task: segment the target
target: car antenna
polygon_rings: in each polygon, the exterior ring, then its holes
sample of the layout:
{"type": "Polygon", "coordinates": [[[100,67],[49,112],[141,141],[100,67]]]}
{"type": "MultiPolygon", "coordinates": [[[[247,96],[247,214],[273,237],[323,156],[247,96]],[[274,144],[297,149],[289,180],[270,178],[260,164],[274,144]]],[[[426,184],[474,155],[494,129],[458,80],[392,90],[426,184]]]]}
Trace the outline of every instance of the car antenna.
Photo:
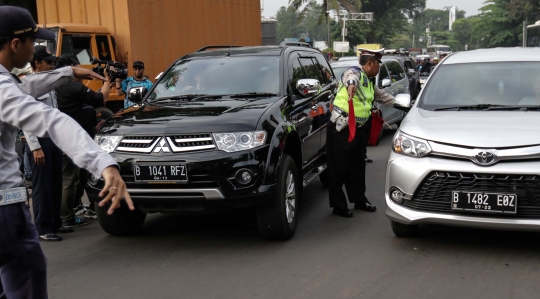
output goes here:
{"type": "Polygon", "coordinates": [[[228,50],[227,49],[226,56],[230,56],[230,51],[232,47],[233,47],[237,40],[237,36],[228,50]]]}

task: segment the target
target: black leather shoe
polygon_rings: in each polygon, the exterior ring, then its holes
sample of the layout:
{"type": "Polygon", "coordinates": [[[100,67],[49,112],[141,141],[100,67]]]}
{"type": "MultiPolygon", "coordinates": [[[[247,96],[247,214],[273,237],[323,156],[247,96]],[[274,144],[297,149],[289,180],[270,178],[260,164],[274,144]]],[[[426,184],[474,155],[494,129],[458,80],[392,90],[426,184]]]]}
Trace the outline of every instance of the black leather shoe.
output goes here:
{"type": "Polygon", "coordinates": [[[370,204],[372,203],[367,202],[365,203],[355,203],[354,209],[362,210],[370,212],[375,212],[377,208],[375,207],[377,206],[370,204]]]}
{"type": "Polygon", "coordinates": [[[373,160],[369,158],[366,156],[365,161],[367,163],[373,163],[373,160]]]}
{"type": "Polygon", "coordinates": [[[65,227],[63,226],[59,228],[55,231],[56,234],[71,233],[75,231],[71,228],[65,227]]]}
{"type": "Polygon", "coordinates": [[[333,210],[333,214],[343,217],[349,218],[353,217],[353,213],[347,208],[334,208],[333,210]]]}

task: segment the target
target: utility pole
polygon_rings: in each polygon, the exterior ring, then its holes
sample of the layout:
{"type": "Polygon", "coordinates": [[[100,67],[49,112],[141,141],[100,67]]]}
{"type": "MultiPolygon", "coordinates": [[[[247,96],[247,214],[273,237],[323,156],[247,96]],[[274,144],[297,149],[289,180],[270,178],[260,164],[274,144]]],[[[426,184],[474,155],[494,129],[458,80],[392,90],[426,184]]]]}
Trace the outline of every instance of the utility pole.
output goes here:
{"type": "MultiPolygon", "coordinates": [[[[347,20],[354,21],[373,21],[373,14],[372,12],[364,13],[350,13],[346,12],[343,17],[342,41],[343,42],[345,42],[346,28],[346,22],[347,20]],[[351,16],[348,20],[347,16],[351,16]]],[[[343,52],[342,55],[343,57],[343,52]]]]}

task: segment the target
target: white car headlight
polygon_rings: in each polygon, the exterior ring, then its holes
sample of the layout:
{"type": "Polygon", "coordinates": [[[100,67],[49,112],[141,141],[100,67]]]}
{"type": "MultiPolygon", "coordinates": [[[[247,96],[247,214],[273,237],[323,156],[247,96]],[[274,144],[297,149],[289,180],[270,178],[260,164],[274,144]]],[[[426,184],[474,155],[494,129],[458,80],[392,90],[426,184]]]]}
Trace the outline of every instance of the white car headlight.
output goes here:
{"type": "Polygon", "coordinates": [[[255,131],[253,132],[246,132],[224,133],[214,133],[213,135],[217,145],[218,149],[222,150],[226,152],[233,152],[245,150],[255,148],[264,145],[266,140],[267,131],[255,131]]]}
{"type": "Polygon", "coordinates": [[[409,136],[399,131],[395,136],[393,142],[393,151],[397,153],[412,157],[419,158],[423,157],[429,154],[432,150],[427,141],[417,138],[409,136]]]}
{"type": "Polygon", "coordinates": [[[107,135],[106,136],[100,135],[96,135],[96,136],[94,140],[100,147],[109,153],[113,152],[121,140],[122,140],[123,136],[107,135]]]}

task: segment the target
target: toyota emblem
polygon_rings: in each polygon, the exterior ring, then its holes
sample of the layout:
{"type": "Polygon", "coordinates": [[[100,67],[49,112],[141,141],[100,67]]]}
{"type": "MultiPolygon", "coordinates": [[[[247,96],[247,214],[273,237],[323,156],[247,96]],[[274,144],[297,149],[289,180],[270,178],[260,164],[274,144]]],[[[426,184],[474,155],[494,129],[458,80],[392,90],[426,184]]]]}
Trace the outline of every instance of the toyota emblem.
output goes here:
{"type": "Polygon", "coordinates": [[[479,152],[474,158],[474,160],[477,164],[484,165],[490,165],[494,163],[496,159],[496,155],[494,153],[487,151],[481,151],[483,152],[479,152]]]}

